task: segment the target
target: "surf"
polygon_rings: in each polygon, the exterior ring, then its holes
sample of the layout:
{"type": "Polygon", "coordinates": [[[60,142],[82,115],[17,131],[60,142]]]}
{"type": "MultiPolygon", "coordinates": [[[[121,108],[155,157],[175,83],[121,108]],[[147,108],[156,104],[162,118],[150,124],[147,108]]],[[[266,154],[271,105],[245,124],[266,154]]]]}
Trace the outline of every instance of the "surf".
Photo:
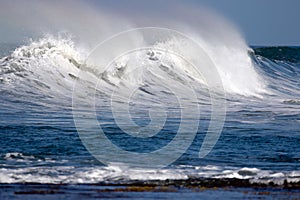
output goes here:
{"type": "MultiPolygon", "coordinates": [[[[94,47],[112,35],[136,27],[146,27],[155,22],[156,26],[161,26],[179,31],[194,39],[196,43],[204,49],[206,53],[215,64],[222,81],[226,93],[248,96],[255,96],[262,97],[262,93],[267,93],[266,82],[255,65],[249,54],[249,49],[243,37],[235,27],[231,23],[209,10],[204,8],[196,12],[193,8],[187,7],[182,9],[190,9],[192,14],[184,14],[176,9],[168,15],[159,14],[152,17],[152,22],[149,23],[147,13],[137,20],[125,11],[120,10],[119,15],[124,15],[122,20],[114,18],[111,10],[97,10],[79,1],[67,6],[59,6],[54,2],[41,3],[31,2],[22,10],[10,3],[5,3],[13,10],[18,11],[18,15],[13,18],[23,17],[28,18],[25,13],[33,11],[38,6],[37,14],[40,18],[32,19],[32,23],[27,24],[28,31],[35,35],[35,39],[20,47],[15,50],[10,57],[2,58],[2,63],[9,71],[13,70],[13,60],[24,59],[29,64],[24,63],[18,64],[21,70],[28,71],[32,74],[36,74],[39,78],[40,87],[46,85],[56,91],[63,90],[62,87],[68,87],[70,90],[70,83],[76,76],[78,69],[86,70],[99,76],[94,72],[104,67],[99,65],[97,70],[91,66],[83,66],[85,60],[94,47]],[[84,13],[87,20],[84,23],[76,13],[84,13]],[[58,36],[57,32],[63,31],[66,33],[64,37],[58,36]],[[44,76],[47,72],[51,74],[51,80],[44,76]],[[37,26],[43,27],[38,31],[34,28],[37,26]],[[44,28],[49,24],[52,29],[44,28]],[[69,7],[66,11],[60,7],[69,7]],[[70,20],[62,16],[69,15],[70,20]],[[55,16],[47,14],[56,12],[55,16]],[[172,18],[177,14],[176,21],[172,18]],[[184,22],[179,19],[181,16],[184,22]],[[188,19],[197,19],[193,21],[188,19]],[[81,30],[90,30],[85,32],[81,30]],[[76,21],[76,25],[72,22],[76,21]]],[[[198,54],[188,47],[183,47],[180,41],[173,41],[169,40],[159,44],[163,48],[168,48],[172,51],[177,51],[182,52],[192,58],[199,56],[198,54]]],[[[119,48],[137,42],[142,39],[141,35],[137,34],[130,38],[126,38],[118,44],[119,48]]],[[[185,73],[189,75],[194,74],[185,64],[178,64],[180,73],[185,73]]],[[[140,63],[149,59],[145,54],[139,61],[140,63]]],[[[107,71],[102,74],[108,74],[111,72],[107,71]]]]}

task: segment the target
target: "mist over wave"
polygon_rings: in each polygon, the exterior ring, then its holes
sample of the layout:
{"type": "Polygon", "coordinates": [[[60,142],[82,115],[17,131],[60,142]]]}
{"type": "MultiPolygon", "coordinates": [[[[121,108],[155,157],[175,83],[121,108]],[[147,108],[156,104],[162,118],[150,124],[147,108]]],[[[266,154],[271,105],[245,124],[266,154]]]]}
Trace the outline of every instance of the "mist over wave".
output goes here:
{"type": "MultiPolygon", "coordinates": [[[[39,77],[38,82],[52,88],[54,90],[60,90],[61,85],[68,84],[70,77],[76,77],[76,73],[80,65],[84,64],[85,60],[93,48],[105,39],[121,31],[136,27],[142,27],[154,25],[173,29],[181,32],[194,39],[215,64],[222,81],[224,89],[228,93],[250,96],[259,96],[267,92],[265,79],[257,72],[257,67],[249,55],[249,48],[242,37],[233,25],[210,11],[203,9],[197,10],[187,7],[180,8],[180,4],[174,6],[174,10],[166,15],[159,14],[152,16],[148,13],[137,19],[124,11],[117,12],[122,18],[116,16],[116,10],[96,10],[82,2],[65,3],[33,2],[26,2],[26,6],[14,6],[14,4],[6,2],[5,4],[17,13],[11,19],[19,22],[20,18],[28,19],[24,25],[28,30],[37,36],[25,45],[17,49],[1,63],[7,69],[1,73],[11,72],[15,70],[20,71],[27,71],[39,77]],[[36,12],[37,17],[31,18],[26,14],[36,12]],[[57,32],[63,31],[67,32],[62,36],[58,36],[57,32]],[[189,10],[188,14],[183,14],[185,10],[189,10]],[[43,75],[50,73],[52,77],[43,75]],[[47,36],[41,36],[46,33],[47,36]]],[[[191,58],[199,56],[197,52],[195,52],[187,46],[182,45],[180,41],[172,40],[160,43],[160,47],[174,51],[180,52],[187,57],[191,58]]],[[[120,48],[143,40],[142,35],[133,35],[132,38],[126,38],[114,48],[120,48]]],[[[177,63],[178,67],[183,71],[179,73],[195,74],[183,64],[177,63]]],[[[91,69],[88,71],[103,71],[105,66],[97,66],[97,69],[91,69]]],[[[145,58],[141,58],[141,62],[148,59],[144,54],[145,58]]],[[[19,26],[16,22],[15,26],[19,26]]],[[[92,66],[84,66],[88,68],[92,66]]]]}

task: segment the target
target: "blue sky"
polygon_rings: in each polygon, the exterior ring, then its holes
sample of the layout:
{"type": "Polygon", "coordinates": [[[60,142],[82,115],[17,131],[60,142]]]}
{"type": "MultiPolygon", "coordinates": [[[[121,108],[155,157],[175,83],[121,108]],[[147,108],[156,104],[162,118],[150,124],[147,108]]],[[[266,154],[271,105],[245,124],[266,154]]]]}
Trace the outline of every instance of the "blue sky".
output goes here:
{"type": "MultiPolygon", "coordinates": [[[[223,16],[236,25],[245,37],[248,44],[253,45],[291,45],[300,46],[300,0],[184,0],[180,1],[176,1],[196,8],[206,7],[223,16]]],[[[136,5],[133,4],[140,4],[138,7],[145,9],[150,6],[158,12],[163,12],[169,9],[165,8],[167,7],[171,8],[175,1],[169,1],[164,0],[158,1],[153,0],[149,1],[137,0],[125,1],[119,0],[117,4],[116,1],[105,2],[110,7],[120,7],[123,9],[130,9],[136,5]]],[[[98,2],[98,6],[104,6],[98,2]]]]}
{"type": "Polygon", "coordinates": [[[200,1],[204,5],[206,5],[220,13],[238,26],[245,36],[248,43],[261,45],[265,44],[270,45],[282,44],[283,45],[300,45],[300,0],[206,0],[198,1],[194,0],[189,2],[198,5],[200,1]]]}
{"type": "MultiPolygon", "coordinates": [[[[101,13],[101,9],[111,11],[115,14],[122,12],[129,13],[137,18],[141,15],[146,12],[155,14],[160,13],[168,14],[168,12],[172,12],[172,6],[182,4],[197,10],[206,7],[223,16],[236,25],[245,38],[249,45],[289,45],[300,46],[300,0],[180,0],[122,0],[116,0],[112,1],[100,0],[86,0],[85,2],[96,9],[98,8],[101,13]]],[[[5,3],[12,2],[23,11],[25,5],[21,6],[25,1],[18,1],[0,0],[0,38],[0,42],[7,41],[13,41],[18,37],[25,37],[29,32],[26,27],[31,19],[23,19],[22,17],[16,21],[16,17],[13,16],[17,14],[5,7],[5,3]],[[15,17],[15,22],[11,19],[15,17]]],[[[50,3],[55,2],[58,4],[64,2],[64,5],[73,4],[75,1],[61,1],[56,0],[50,1],[39,1],[31,0],[34,2],[46,2],[50,3]]],[[[34,20],[38,18],[33,11],[27,14],[33,16],[34,20]]],[[[29,3],[26,0],[26,5],[29,3]]]]}

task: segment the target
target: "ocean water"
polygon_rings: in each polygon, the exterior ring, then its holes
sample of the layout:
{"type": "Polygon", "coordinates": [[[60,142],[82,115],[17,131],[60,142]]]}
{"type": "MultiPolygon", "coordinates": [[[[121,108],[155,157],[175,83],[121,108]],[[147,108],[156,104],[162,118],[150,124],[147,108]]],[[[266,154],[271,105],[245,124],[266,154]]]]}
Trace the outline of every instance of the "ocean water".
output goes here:
{"type": "MultiPolygon", "coordinates": [[[[71,40],[57,39],[47,37],[29,44],[19,46],[6,44],[1,46],[1,93],[0,126],[1,138],[0,161],[0,182],[4,183],[83,184],[107,182],[113,183],[137,180],[143,181],[156,180],[200,178],[213,178],[217,179],[232,178],[250,180],[249,184],[262,183],[283,185],[285,181],[299,184],[300,176],[300,146],[299,101],[300,47],[251,47],[245,52],[259,83],[249,83],[246,78],[253,74],[245,74],[237,90],[224,87],[226,92],[226,118],[221,135],[209,154],[203,158],[199,158],[199,152],[208,124],[210,114],[204,108],[202,117],[198,119],[200,125],[190,146],[178,159],[161,169],[126,167],[127,162],[105,165],[98,160],[87,150],[79,136],[74,121],[72,102],[73,84],[78,78],[76,73],[80,64],[79,53],[71,40]],[[258,84],[261,88],[247,88],[247,84],[258,84]]],[[[151,70],[160,70],[185,85],[185,77],[171,70],[165,70],[154,65],[148,72],[140,72],[152,78],[140,83],[135,98],[131,97],[131,102],[124,101],[118,96],[120,104],[129,104],[130,115],[140,127],[144,127],[150,122],[148,106],[161,101],[167,110],[167,119],[158,136],[150,138],[134,138],[121,129],[122,122],[117,123],[111,112],[118,112],[117,108],[110,105],[105,94],[111,87],[115,88],[113,81],[131,81],[139,76],[135,69],[133,77],[123,77],[108,70],[102,73],[106,75],[95,77],[106,83],[96,98],[95,109],[105,135],[117,145],[125,150],[140,153],[152,152],[168,144],[175,137],[182,118],[174,94],[164,92],[164,86],[151,85],[151,81],[155,81],[157,77],[151,70]]],[[[206,103],[205,87],[199,87],[199,94],[204,95],[198,100],[205,107],[211,107],[206,103]]],[[[91,76],[97,76],[90,70],[83,71],[91,76]]],[[[143,54],[143,59],[151,61],[151,57],[143,54]]],[[[88,97],[84,93],[80,98],[84,102],[88,97]]],[[[85,80],[85,88],[89,83],[85,80]]],[[[191,107],[196,102],[190,102],[191,107]]],[[[134,131],[127,126],[128,131],[134,131]]]]}
{"type": "Polygon", "coordinates": [[[103,197],[138,198],[147,197],[152,198],[157,196],[157,191],[165,192],[167,198],[175,197],[174,191],[181,191],[182,198],[216,198],[224,195],[233,198],[249,197],[256,198],[271,191],[273,195],[287,197],[295,192],[299,195],[300,172],[300,47],[278,46],[267,47],[261,46],[248,46],[242,37],[233,28],[225,28],[220,35],[212,30],[205,33],[194,31],[183,34],[169,29],[153,28],[144,28],[122,33],[91,47],[80,42],[70,34],[49,34],[21,43],[0,43],[0,172],[1,196],[12,199],[16,195],[44,195],[56,194],[63,198],[65,194],[82,195],[88,198],[96,198],[105,193],[103,197]],[[214,187],[229,187],[229,190],[205,190],[214,187]],[[119,192],[132,192],[127,196],[118,196],[119,192]],[[114,197],[110,192],[117,192],[114,197]],[[258,192],[254,188],[262,188],[258,192]],[[289,191],[281,191],[284,187],[289,191]]]}

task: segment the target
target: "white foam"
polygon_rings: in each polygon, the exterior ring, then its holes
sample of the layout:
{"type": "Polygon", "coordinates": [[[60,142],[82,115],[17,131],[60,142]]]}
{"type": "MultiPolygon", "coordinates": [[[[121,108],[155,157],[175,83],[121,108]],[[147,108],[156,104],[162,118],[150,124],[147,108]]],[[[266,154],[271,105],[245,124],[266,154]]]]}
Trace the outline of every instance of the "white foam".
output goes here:
{"type": "Polygon", "coordinates": [[[102,166],[88,167],[81,167],[77,168],[70,166],[60,166],[48,167],[43,167],[9,168],[0,168],[0,183],[51,183],[55,184],[64,183],[70,183],[74,184],[85,183],[87,184],[92,183],[123,181],[142,180],[140,181],[155,180],[185,180],[190,177],[197,178],[213,178],[220,179],[227,178],[248,179],[253,183],[268,183],[272,182],[279,185],[283,184],[285,180],[288,182],[300,182],[300,171],[295,171],[277,172],[266,170],[262,170],[255,168],[235,168],[225,169],[219,166],[206,166],[186,167],[182,166],[178,168],[158,169],[131,169],[115,166],[100,167],[102,166]],[[250,172],[245,174],[239,173],[242,171],[246,171],[250,172]]]}
{"type": "MultiPolygon", "coordinates": [[[[112,13],[95,10],[81,2],[70,4],[62,4],[63,9],[55,3],[38,3],[38,12],[42,19],[47,19],[50,23],[62,25],[81,40],[75,44],[70,38],[48,36],[41,39],[32,41],[31,44],[23,46],[17,49],[12,53],[10,66],[17,66],[35,75],[34,79],[50,87],[52,91],[58,92],[62,94],[67,93],[65,88],[72,89],[73,79],[78,73],[79,69],[75,65],[82,63],[87,58],[89,51],[83,50],[81,46],[95,46],[109,37],[117,33],[116,30],[112,30],[110,24],[117,24],[118,29],[124,30],[129,28],[138,21],[141,27],[146,26],[148,19],[141,18],[137,19],[128,15],[128,20],[116,20],[112,13]],[[83,23],[78,13],[84,13],[88,21],[83,23]],[[56,17],[48,16],[50,10],[58,15],[56,17]],[[65,19],[66,10],[72,21],[65,19]],[[82,27],[87,27],[85,33],[82,27]],[[79,24],[74,25],[74,21],[79,24]],[[70,12],[71,7],[74,11],[70,12]]],[[[190,7],[186,8],[181,9],[188,9],[193,15],[182,16],[182,21],[175,22],[172,16],[176,16],[182,12],[169,13],[169,15],[156,16],[154,19],[157,26],[164,27],[167,23],[169,28],[179,31],[191,38],[201,47],[214,63],[221,78],[225,91],[230,94],[236,94],[248,96],[256,96],[261,97],[266,92],[266,84],[263,77],[257,72],[256,67],[248,54],[249,48],[238,30],[228,22],[215,14],[204,9],[199,12],[190,7]]],[[[171,39],[160,43],[158,38],[159,46],[176,52],[180,52],[186,57],[190,59],[199,58],[199,53],[190,47],[185,45],[180,41],[171,39]]],[[[173,62],[178,66],[175,71],[179,74],[187,74],[203,82],[203,77],[197,77],[196,78],[193,68],[170,55],[169,60],[173,62]]],[[[114,50],[135,43],[143,42],[143,37],[137,33],[112,46],[110,53],[114,59],[114,50]]],[[[136,57],[128,57],[120,63],[116,63],[116,69],[128,64],[134,65],[143,63],[149,58],[145,56],[136,60],[136,57]]],[[[143,71],[138,72],[136,71],[124,80],[140,82],[143,71]]],[[[84,68],[92,72],[98,72],[92,81],[97,81],[99,72],[103,72],[105,66],[100,66],[96,69],[91,66],[85,66],[84,68]]],[[[111,74],[110,79],[113,83],[120,82],[120,77],[113,76],[117,72],[113,70],[107,72],[111,74]]],[[[16,77],[10,76],[0,77],[4,82],[11,82],[16,77]]],[[[36,27],[36,24],[45,23],[37,18],[31,27],[36,27]]],[[[28,6],[25,6],[28,11],[32,10],[31,6],[36,5],[29,1],[28,6]]],[[[18,10],[18,8],[8,3],[13,9],[18,10]]],[[[25,11],[21,10],[16,13],[22,13],[25,11]]],[[[201,66],[203,71],[206,66],[201,66]]],[[[213,77],[205,77],[204,78],[209,79],[213,77]]],[[[0,70],[6,68],[2,66],[0,70]]],[[[14,70],[13,67],[8,70],[14,70]]],[[[101,58],[100,54],[97,59],[101,58]]]]}
{"type": "Polygon", "coordinates": [[[13,51],[11,55],[0,60],[1,66],[0,71],[1,79],[6,85],[2,88],[12,91],[21,93],[25,91],[35,92],[39,91],[40,94],[52,95],[58,97],[66,97],[71,98],[71,93],[75,77],[79,70],[78,67],[83,62],[84,56],[83,50],[76,49],[74,44],[71,38],[59,36],[55,37],[49,35],[37,41],[32,41],[30,44],[21,46],[13,51]]]}

